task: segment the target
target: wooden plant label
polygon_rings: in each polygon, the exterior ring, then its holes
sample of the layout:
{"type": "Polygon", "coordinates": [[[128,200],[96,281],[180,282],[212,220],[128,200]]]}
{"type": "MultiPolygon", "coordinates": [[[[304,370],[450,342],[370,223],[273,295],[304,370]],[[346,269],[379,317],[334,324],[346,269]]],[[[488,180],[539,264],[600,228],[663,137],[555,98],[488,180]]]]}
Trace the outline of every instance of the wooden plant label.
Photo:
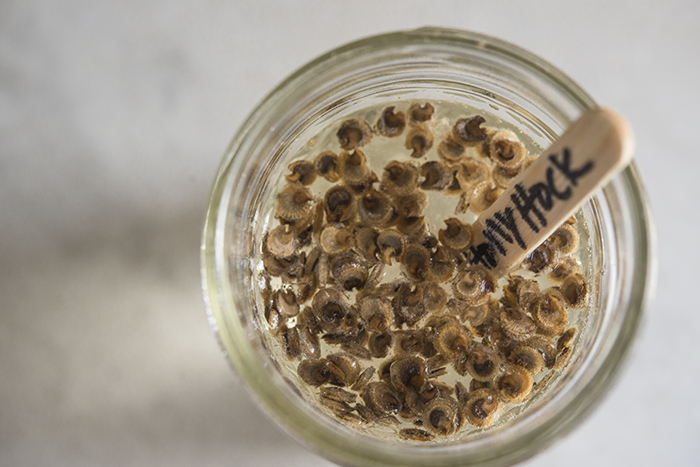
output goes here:
{"type": "Polygon", "coordinates": [[[473,225],[475,237],[468,255],[471,263],[484,265],[497,277],[503,276],[513,267],[519,264],[580,207],[594,191],[605,184],[631,162],[634,140],[630,127],[622,116],[609,109],[597,108],[589,111],[569,127],[562,136],[520,175],[489,209],[482,213],[473,225]]]}

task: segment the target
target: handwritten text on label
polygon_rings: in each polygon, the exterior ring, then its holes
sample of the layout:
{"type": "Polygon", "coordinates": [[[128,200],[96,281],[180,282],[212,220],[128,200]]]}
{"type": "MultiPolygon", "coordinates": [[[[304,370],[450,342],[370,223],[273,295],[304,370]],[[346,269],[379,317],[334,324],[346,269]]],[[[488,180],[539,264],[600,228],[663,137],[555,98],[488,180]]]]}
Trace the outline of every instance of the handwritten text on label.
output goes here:
{"type": "Polygon", "coordinates": [[[525,244],[519,227],[528,228],[536,233],[542,228],[547,226],[547,220],[545,214],[551,210],[557,200],[566,200],[571,197],[573,190],[577,187],[579,179],[588,174],[594,167],[593,161],[589,161],[578,168],[571,168],[571,153],[569,148],[565,147],[562,151],[561,158],[557,160],[557,154],[548,155],[550,165],[546,170],[545,180],[535,183],[531,186],[525,187],[520,183],[514,184],[514,192],[509,196],[513,206],[507,206],[495,213],[484,221],[485,228],[482,232],[486,241],[474,246],[470,247],[469,253],[465,252],[471,264],[481,264],[490,269],[496,268],[498,262],[497,254],[506,256],[506,246],[516,244],[523,250],[527,250],[529,246],[525,244]],[[567,186],[557,187],[554,180],[556,171],[560,172],[568,182],[567,186]]]}

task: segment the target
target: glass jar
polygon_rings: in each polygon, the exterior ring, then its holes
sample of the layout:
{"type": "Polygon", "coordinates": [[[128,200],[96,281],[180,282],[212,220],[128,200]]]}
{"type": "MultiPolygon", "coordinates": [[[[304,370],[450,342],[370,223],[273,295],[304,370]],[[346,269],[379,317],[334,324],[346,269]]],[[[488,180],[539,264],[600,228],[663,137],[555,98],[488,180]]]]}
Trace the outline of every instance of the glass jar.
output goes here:
{"type": "Polygon", "coordinates": [[[590,312],[568,365],[532,403],[526,404],[517,417],[454,442],[415,444],[377,439],[340,424],[316,410],[296,390],[269,351],[263,335],[264,321],[256,295],[255,259],[261,247],[263,231],[270,214],[267,201],[274,196],[274,186],[298,151],[322,128],[359,109],[401,99],[451,101],[482,109],[515,126],[544,149],[586,110],[596,106],[593,100],[565,75],[541,59],[509,43],[470,32],[432,28],[374,36],[339,48],[309,63],[284,81],[255,109],[234,138],[219,169],[210,200],[202,243],[203,288],[209,319],[229,360],[262,408],[299,442],[339,464],[365,466],[420,466],[509,465],[532,456],[572,430],[598,404],[619,374],[650,298],[654,274],[653,240],[649,211],[634,163],[585,204],[579,214],[587,227],[590,252],[588,269],[591,282],[590,312]]]}

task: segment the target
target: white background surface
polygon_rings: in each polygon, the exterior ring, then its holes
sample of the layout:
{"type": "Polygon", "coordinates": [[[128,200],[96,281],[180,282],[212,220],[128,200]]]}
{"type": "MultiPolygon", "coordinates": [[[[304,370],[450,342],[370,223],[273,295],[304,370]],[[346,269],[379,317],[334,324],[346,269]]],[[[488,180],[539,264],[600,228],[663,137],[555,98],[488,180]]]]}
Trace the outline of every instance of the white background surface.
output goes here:
{"type": "Polygon", "coordinates": [[[262,97],[293,70],[333,47],[373,33],[430,25],[458,27],[495,35],[527,48],[564,70],[599,102],[619,109],[632,123],[637,135],[637,159],[655,213],[659,243],[659,288],[633,356],[618,385],[597,411],[566,439],[525,465],[538,466],[698,465],[700,454],[700,365],[697,281],[700,183],[699,96],[700,3],[692,1],[408,2],[352,1],[244,2],[224,1],[179,2],[150,0],[111,2],[2,1],[0,13],[0,466],[327,466],[331,464],[301,448],[262,415],[232,375],[206,322],[199,284],[198,243],[209,187],[221,156],[236,128],[262,97]]]}

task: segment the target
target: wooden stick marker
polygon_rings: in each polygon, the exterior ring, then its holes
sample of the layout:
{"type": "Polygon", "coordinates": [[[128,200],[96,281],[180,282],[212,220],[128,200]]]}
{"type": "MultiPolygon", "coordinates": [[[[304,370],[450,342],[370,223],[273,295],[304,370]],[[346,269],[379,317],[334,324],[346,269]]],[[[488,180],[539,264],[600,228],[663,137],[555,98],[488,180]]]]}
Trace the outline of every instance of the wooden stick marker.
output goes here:
{"type": "Polygon", "coordinates": [[[475,236],[467,256],[471,263],[484,265],[497,277],[501,277],[513,267],[518,265],[580,207],[594,191],[605,184],[631,161],[634,144],[633,133],[624,117],[609,109],[597,108],[589,111],[569,127],[561,137],[521,174],[487,211],[483,212],[472,225],[475,236]]]}

